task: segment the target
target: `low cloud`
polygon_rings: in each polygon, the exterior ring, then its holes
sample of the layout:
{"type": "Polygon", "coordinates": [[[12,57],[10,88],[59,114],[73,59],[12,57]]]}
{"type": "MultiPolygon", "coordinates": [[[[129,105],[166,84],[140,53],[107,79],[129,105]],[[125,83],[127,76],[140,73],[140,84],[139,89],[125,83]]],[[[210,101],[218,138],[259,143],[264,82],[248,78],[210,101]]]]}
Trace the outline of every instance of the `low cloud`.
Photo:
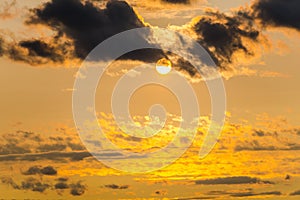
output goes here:
{"type": "Polygon", "coordinates": [[[121,185],[112,184],[108,185],[105,185],[104,187],[112,189],[127,189],[130,187],[127,185],[121,185]]]}
{"type": "Polygon", "coordinates": [[[30,167],[27,171],[23,172],[24,175],[34,175],[38,174],[47,175],[54,176],[52,175],[57,175],[57,171],[54,167],[50,166],[44,167],[42,168],[38,166],[32,166],[34,167],[30,167]]]}
{"type": "Polygon", "coordinates": [[[70,194],[74,196],[80,196],[84,194],[86,189],[86,186],[82,184],[82,182],[80,181],[78,182],[70,185],[71,190],[70,193],[70,194]]]}
{"type": "MultiPolygon", "coordinates": [[[[83,159],[88,157],[92,157],[92,156],[89,152],[85,151],[81,152],[48,152],[44,153],[28,154],[7,155],[4,155],[0,156],[0,162],[3,161],[26,161],[45,160],[65,160],[65,159],[74,161],[78,161],[83,160],[83,159]]],[[[106,156],[111,156],[110,154],[106,156]]],[[[106,155],[105,153],[104,156],[106,155]]]]}
{"type": "Polygon", "coordinates": [[[283,194],[279,191],[261,192],[257,192],[259,193],[252,191],[254,190],[250,188],[250,189],[243,190],[239,191],[211,191],[207,193],[207,195],[216,196],[223,196],[238,197],[245,197],[262,196],[279,196],[283,194]]]}
{"type": "Polygon", "coordinates": [[[34,178],[30,178],[26,179],[28,180],[22,181],[21,186],[20,188],[24,190],[31,190],[35,192],[41,192],[41,193],[45,191],[48,188],[50,188],[50,185],[49,184],[43,183],[40,181],[34,178]]]}
{"type": "Polygon", "coordinates": [[[31,177],[21,182],[21,183],[19,186],[12,178],[8,177],[2,177],[1,181],[2,181],[3,184],[6,184],[12,186],[13,189],[20,190],[30,190],[30,191],[43,193],[46,189],[51,188],[51,185],[43,182],[35,178],[31,177]]]}
{"type": "Polygon", "coordinates": [[[268,192],[254,193],[253,192],[239,193],[232,194],[229,196],[236,197],[244,197],[259,196],[279,196],[283,194],[279,191],[270,191],[272,192],[268,192]]]}
{"type": "Polygon", "coordinates": [[[300,194],[300,190],[299,190],[297,191],[296,191],[290,194],[290,196],[299,196],[300,194]]]}
{"type": "MultiPolygon", "coordinates": [[[[83,184],[82,185],[82,181],[78,181],[74,183],[67,183],[68,179],[63,178],[63,180],[58,178],[58,182],[54,184],[55,183],[52,184],[50,180],[46,181],[41,180],[41,178],[31,177],[21,181],[20,184],[19,184],[12,179],[14,178],[8,177],[2,177],[1,180],[2,183],[11,186],[13,189],[18,190],[23,190],[37,192],[44,193],[47,189],[50,190],[55,190],[59,195],[63,195],[63,193],[62,192],[68,189],[71,195],[76,196],[80,196],[84,194],[87,188],[87,186],[83,184]]],[[[34,175],[36,174],[31,174],[34,175]]]]}
{"type": "Polygon", "coordinates": [[[238,176],[236,177],[231,177],[219,178],[211,179],[199,180],[195,181],[196,184],[205,185],[215,185],[226,184],[230,185],[241,184],[273,184],[272,182],[268,181],[261,180],[257,178],[254,178],[246,176],[238,176]]]}
{"type": "Polygon", "coordinates": [[[63,189],[61,190],[65,189],[68,189],[69,187],[70,186],[66,183],[64,182],[61,182],[57,183],[54,185],[55,189],[63,189]]]}

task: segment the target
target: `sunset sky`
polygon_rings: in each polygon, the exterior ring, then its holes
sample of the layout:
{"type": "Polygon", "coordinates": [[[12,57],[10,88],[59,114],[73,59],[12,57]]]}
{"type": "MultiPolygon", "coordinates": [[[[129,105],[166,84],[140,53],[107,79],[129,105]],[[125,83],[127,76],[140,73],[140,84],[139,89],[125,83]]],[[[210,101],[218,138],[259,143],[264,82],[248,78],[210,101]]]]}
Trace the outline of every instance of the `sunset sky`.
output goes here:
{"type": "MultiPolygon", "coordinates": [[[[67,199],[74,197],[85,199],[190,199],[194,198],[231,199],[239,198],[298,199],[300,194],[300,117],[300,93],[298,87],[300,83],[300,2],[296,0],[131,0],[124,1],[91,0],[0,0],[0,113],[0,199],[67,199]],[[194,89],[201,113],[196,136],[191,147],[175,163],[152,172],[138,174],[123,172],[109,167],[92,157],[80,139],[73,119],[72,100],[75,79],[83,75],[78,72],[85,58],[97,45],[116,34],[132,29],[144,27],[152,29],[163,28],[183,34],[195,40],[208,52],[223,80],[226,93],[226,118],[223,130],[213,151],[206,158],[199,158],[198,154],[211,122],[212,104],[206,84],[201,75],[192,68],[189,61],[163,51],[137,51],[121,57],[110,65],[99,82],[95,98],[95,104],[98,122],[109,139],[123,149],[138,153],[149,152],[166,146],[172,139],[181,119],[180,104],[172,92],[162,86],[150,85],[140,88],[130,97],[129,108],[132,118],[141,125],[149,125],[148,109],[155,104],[162,104],[167,112],[166,124],[160,132],[152,138],[142,139],[126,135],[117,125],[111,109],[112,92],[118,80],[135,67],[149,63],[159,79],[167,79],[171,74],[162,75],[155,71],[155,63],[162,58],[168,59],[173,70],[179,72],[194,89]],[[57,172],[52,175],[49,167],[57,172]]],[[[141,168],[159,163],[163,158],[158,158],[150,163],[139,163],[141,168]]],[[[141,74],[135,70],[136,74],[129,74],[133,81],[141,74]]],[[[94,138],[90,138],[90,143],[102,145],[94,138]]],[[[109,151],[102,154],[104,160],[110,155],[109,151]]],[[[178,90],[184,90],[184,86],[178,83],[178,90]]]]}

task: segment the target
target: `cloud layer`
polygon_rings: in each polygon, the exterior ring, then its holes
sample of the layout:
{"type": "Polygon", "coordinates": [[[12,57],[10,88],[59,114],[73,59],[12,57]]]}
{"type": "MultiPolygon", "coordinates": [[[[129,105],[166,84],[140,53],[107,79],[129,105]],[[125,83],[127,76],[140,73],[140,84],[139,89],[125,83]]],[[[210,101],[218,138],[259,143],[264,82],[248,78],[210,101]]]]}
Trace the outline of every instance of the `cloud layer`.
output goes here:
{"type": "MultiPolygon", "coordinates": [[[[0,38],[0,56],[6,56],[14,60],[28,63],[31,65],[39,65],[51,63],[63,63],[73,60],[79,61],[85,58],[90,51],[100,43],[111,36],[130,29],[145,27],[152,27],[145,22],[126,1],[108,1],[106,5],[101,1],[101,6],[94,1],[68,0],[50,0],[39,7],[32,9],[30,17],[26,19],[26,24],[32,26],[42,25],[50,29],[53,33],[53,37],[45,37],[16,40],[17,42],[10,43],[0,38]]],[[[268,45],[268,38],[262,33],[269,27],[285,27],[300,30],[300,22],[299,2],[295,0],[288,1],[280,0],[255,0],[250,7],[243,7],[228,13],[223,13],[217,10],[208,10],[202,15],[195,18],[191,22],[184,26],[175,28],[195,38],[209,53],[218,66],[225,71],[230,71],[230,69],[238,69],[242,65],[246,63],[251,63],[250,60],[261,56],[262,52],[259,50],[268,45]]],[[[140,61],[152,62],[169,55],[160,51],[154,51],[148,49],[129,53],[120,59],[142,60],[140,61]]],[[[196,76],[195,70],[191,70],[192,66],[186,61],[181,60],[174,65],[184,70],[191,76],[196,76]]],[[[190,0],[160,0],[169,4],[183,4],[188,7],[190,0]]],[[[139,5],[136,1],[134,4],[139,5]]]]}

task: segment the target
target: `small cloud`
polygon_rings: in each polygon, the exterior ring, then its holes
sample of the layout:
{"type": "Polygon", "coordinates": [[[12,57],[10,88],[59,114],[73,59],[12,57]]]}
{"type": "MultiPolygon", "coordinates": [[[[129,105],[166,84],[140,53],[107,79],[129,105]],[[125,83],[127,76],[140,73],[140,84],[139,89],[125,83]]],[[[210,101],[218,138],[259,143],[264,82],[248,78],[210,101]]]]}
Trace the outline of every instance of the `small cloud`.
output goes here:
{"type": "Polygon", "coordinates": [[[57,174],[57,170],[55,169],[53,168],[55,167],[49,166],[42,168],[38,166],[32,166],[34,167],[30,167],[26,172],[23,172],[24,175],[34,175],[38,174],[49,175],[53,176],[51,175],[55,175],[57,174]]]}
{"type": "Polygon", "coordinates": [[[12,186],[13,189],[20,189],[20,187],[16,184],[18,183],[15,183],[13,179],[10,177],[2,177],[1,180],[2,183],[5,184],[12,186]]]}
{"type": "Polygon", "coordinates": [[[86,186],[81,183],[81,181],[76,182],[78,183],[72,184],[70,186],[71,189],[70,194],[74,196],[79,196],[83,195],[86,189],[86,186]]]}
{"type": "Polygon", "coordinates": [[[243,197],[258,196],[279,196],[283,194],[279,191],[270,191],[272,192],[267,192],[255,193],[251,192],[239,193],[230,194],[231,197],[243,197]]]}
{"type": "Polygon", "coordinates": [[[43,183],[38,180],[34,178],[28,178],[27,180],[23,181],[22,182],[20,188],[24,190],[29,190],[37,192],[41,192],[41,193],[45,191],[48,188],[50,188],[50,185],[49,184],[43,183]]]}
{"type": "Polygon", "coordinates": [[[231,177],[219,178],[211,179],[199,180],[195,181],[196,184],[205,185],[213,185],[226,184],[230,185],[241,184],[273,184],[272,182],[268,181],[264,181],[257,178],[254,178],[246,176],[238,176],[236,177],[231,177]]]}
{"type": "Polygon", "coordinates": [[[69,187],[70,186],[66,183],[64,182],[60,182],[54,185],[55,189],[68,189],[69,187]]]}
{"type": "Polygon", "coordinates": [[[296,191],[290,194],[290,196],[299,196],[300,194],[300,190],[299,190],[297,191],[296,191]]]}
{"type": "Polygon", "coordinates": [[[104,187],[112,189],[128,189],[129,187],[129,185],[121,185],[112,184],[108,185],[105,185],[104,187]]]}
{"type": "Polygon", "coordinates": [[[166,190],[158,190],[154,192],[156,193],[154,194],[159,195],[167,195],[168,194],[166,190]]]}
{"type": "Polygon", "coordinates": [[[48,167],[45,167],[41,169],[41,173],[45,175],[56,175],[57,174],[57,170],[55,169],[53,168],[55,167],[50,166],[46,166],[48,167]]]}

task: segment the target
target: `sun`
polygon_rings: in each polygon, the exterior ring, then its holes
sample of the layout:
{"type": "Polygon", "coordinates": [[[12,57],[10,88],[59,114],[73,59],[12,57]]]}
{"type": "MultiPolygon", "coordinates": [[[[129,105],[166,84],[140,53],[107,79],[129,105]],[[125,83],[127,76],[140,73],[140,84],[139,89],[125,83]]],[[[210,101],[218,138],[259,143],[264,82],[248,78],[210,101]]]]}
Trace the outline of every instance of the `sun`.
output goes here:
{"type": "Polygon", "coordinates": [[[156,64],[156,70],[159,74],[164,75],[168,74],[172,69],[172,65],[171,61],[168,60],[164,58],[163,58],[159,60],[158,60],[156,64]]]}

